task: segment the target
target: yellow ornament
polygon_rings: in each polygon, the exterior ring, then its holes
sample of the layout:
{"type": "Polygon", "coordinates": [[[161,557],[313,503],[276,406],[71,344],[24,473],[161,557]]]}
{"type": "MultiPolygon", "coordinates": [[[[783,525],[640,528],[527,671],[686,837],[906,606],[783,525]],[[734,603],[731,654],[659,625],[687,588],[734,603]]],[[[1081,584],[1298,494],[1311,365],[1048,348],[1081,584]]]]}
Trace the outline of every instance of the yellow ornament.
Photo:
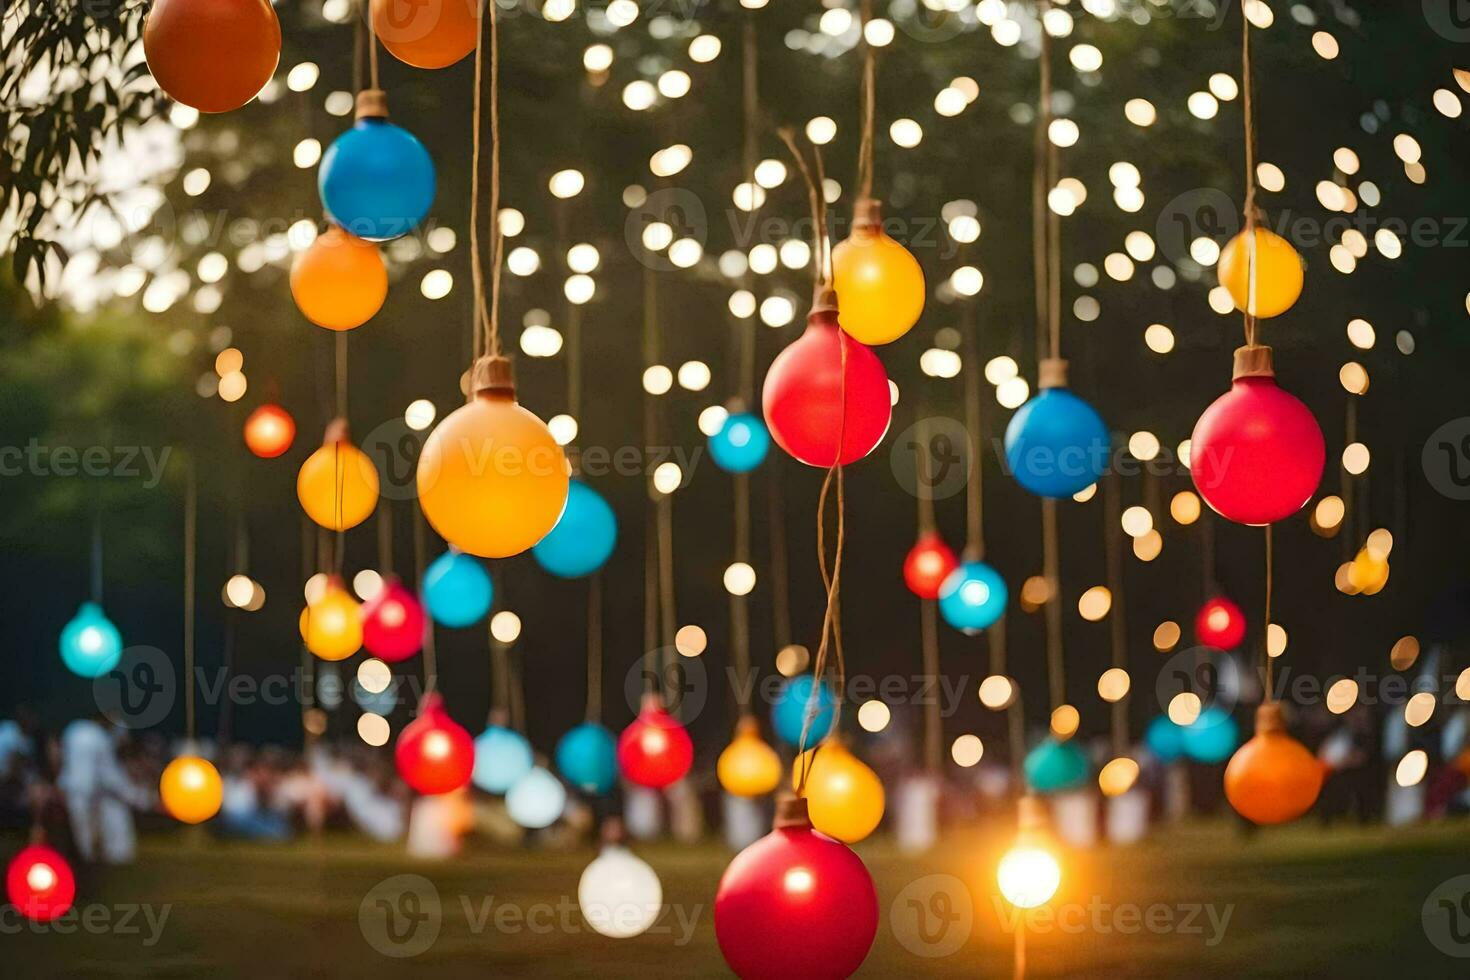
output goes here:
{"type": "Polygon", "coordinates": [[[772,792],[780,782],[782,766],[777,752],[761,738],[758,720],[752,717],[744,717],[738,722],[733,740],[722,752],[717,762],[717,774],[721,785],[728,792],[739,797],[756,797],[772,792]]]}
{"type": "Polygon", "coordinates": [[[559,521],[568,497],[569,469],[566,457],[543,421],[517,403],[509,361],[502,357],[485,357],[475,364],[472,382],[474,394],[469,403],[450,414],[428,437],[421,453],[416,476],[420,504],[428,521],[446,541],[463,551],[483,558],[504,558],[519,554],[537,544],[559,521]]]}
{"type": "Polygon", "coordinates": [[[811,756],[804,792],[813,826],[820,832],[848,843],[854,843],[867,837],[876,829],[884,813],[885,797],[883,785],[876,773],[852,754],[835,736],[822,745],[799,756],[793,764],[793,785],[800,783],[802,762],[811,756]]]}
{"type": "MultiPolygon", "coordinates": [[[[1292,307],[1301,295],[1304,283],[1303,267],[1299,255],[1287,240],[1266,228],[1257,226],[1255,230],[1256,253],[1253,259],[1256,283],[1254,309],[1248,311],[1257,317],[1266,318],[1278,316],[1292,307]]],[[[1227,288],[1238,311],[1246,309],[1249,293],[1249,273],[1252,263],[1247,232],[1242,231],[1228,242],[1221,252],[1217,267],[1219,282],[1227,288]]]]}
{"type": "Polygon", "coordinates": [[[176,758],[165,768],[160,781],[160,795],[164,808],[169,815],[183,823],[197,824],[212,818],[219,810],[222,800],[222,782],[219,773],[211,763],[200,757],[187,755],[176,758]]]}
{"type": "Polygon", "coordinates": [[[359,604],[348,594],[339,578],[332,576],[321,595],[307,605],[301,614],[299,624],[301,635],[309,651],[324,661],[340,661],[352,656],[361,648],[363,637],[359,604]]]}
{"type": "Polygon", "coordinates": [[[1377,594],[1386,585],[1389,575],[1389,565],[1386,559],[1369,548],[1362,548],[1348,566],[1347,579],[1355,591],[1367,595],[1377,594]]]}
{"type": "Polygon", "coordinates": [[[357,526],[373,513],[379,498],[379,478],[371,459],[351,443],[346,420],[337,418],[327,427],[322,446],[310,455],[298,471],[297,486],[298,498],[308,517],[317,524],[330,530],[341,531],[357,526]]]}
{"type": "Polygon", "coordinates": [[[832,254],[834,284],[839,306],[839,324],[851,337],[868,346],[887,344],[903,336],[915,325],[923,311],[926,294],[924,275],[918,262],[906,248],[883,232],[879,202],[865,198],[858,204],[851,235],[835,247],[832,254]]]}

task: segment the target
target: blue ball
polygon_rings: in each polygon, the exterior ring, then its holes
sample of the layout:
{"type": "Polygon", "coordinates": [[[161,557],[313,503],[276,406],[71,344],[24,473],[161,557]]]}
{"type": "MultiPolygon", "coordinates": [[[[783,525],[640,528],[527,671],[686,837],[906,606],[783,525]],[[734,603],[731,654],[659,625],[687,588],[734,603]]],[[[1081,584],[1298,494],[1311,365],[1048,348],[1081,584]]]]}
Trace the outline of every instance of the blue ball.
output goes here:
{"type": "Polygon", "coordinates": [[[520,733],[507,728],[492,725],[476,738],[474,767],[472,773],[472,783],[486,793],[505,794],[534,768],[533,752],[529,743],[520,733]]]}
{"type": "Polygon", "coordinates": [[[1183,750],[1194,761],[1206,764],[1218,764],[1229,759],[1239,743],[1239,729],[1235,720],[1228,712],[1217,706],[1212,706],[1203,710],[1192,724],[1181,729],[1183,750]]]}
{"type": "Polygon", "coordinates": [[[355,237],[377,242],[399,238],[416,228],[428,213],[436,193],[435,167],[424,145],[408,131],[384,119],[363,118],[334,141],[322,159],[318,179],[320,198],[329,218],[355,237]]]}
{"type": "Polygon", "coordinates": [[[752,471],[764,461],[769,450],[771,438],[763,421],[754,414],[742,412],[728,416],[719,431],[708,439],[708,446],[711,457],[718,467],[728,472],[741,473],[752,471]]]}
{"type": "Polygon", "coordinates": [[[555,754],[557,767],[563,777],[574,786],[587,794],[599,796],[608,794],[616,784],[618,772],[616,737],[607,728],[592,722],[584,722],[566,733],[558,743],[555,754]]]}
{"type": "Polygon", "coordinates": [[[1029,491],[1042,497],[1061,498],[1070,496],[1096,482],[1107,469],[1111,447],[1109,433],[1100,415],[1086,402],[1065,388],[1046,388],[1019,408],[1008,424],[1004,441],[1007,466],[1018,482],[1029,491]]]}
{"type": "Polygon", "coordinates": [[[108,619],[99,604],[85,601],[76,615],[62,630],[59,643],[61,656],[66,667],[74,673],[85,678],[96,678],[106,675],[118,664],[122,651],[122,640],[119,632],[113,623],[108,619]]]}
{"type": "Polygon", "coordinates": [[[1048,738],[1027,754],[1023,764],[1026,781],[1033,791],[1042,794],[1050,794],[1077,788],[1088,782],[1089,764],[1086,755],[1073,741],[1059,742],[1053,738],[1048,738]]]}
{"type": "Polygon", "coordinates": [[[1005,610],[1008,599],[1008,588],[998,572],[986,563],[978,561],[966,561],[952,571],[942,583],[938,595],[939,609],[944,619],[950,626],[968,633],[975,633],[985,630],[996,622],[1005,610]]]}
{"type": "Polygon", "coordinates": [[[614,511],[603,496],[579,479],[570,482],[566,506],[557,524],[533,549],[533,555],[540,566],[549,573],[564,578],[577,578],[591,574],[603,566],[612,554],[617,540],[618,527],[614,511]]]}
{"type": "MultiPolygon", "coordinates": [[[[812,697],[814,682],[812,675],[804,674],[784,682],[772,708],[772,727],[778,737],[788,745],[799,746],[806,717],[808,700],[812,697]]],[[[805,748],[811,749],[820,743],[831,731],[835,718],[835,699],[829,685],[824,682],[816,692],[816,711],[807,734],[805,748]]]]}
{"type": "Polygon", "coordinates": [[[493,598],[493,585],[490,577],[478,559],[452,549],[434,560],[425,572],[422,588],[425,604],[434,621],[446,627],[459,628],[470,626],[484,617],[490,609],[493,598]]]}
{"type": "Polygon", "coordinates": [[[1147,727],[1144,738],[1145,745],[1161,762],[1168,763],[1176,761],[1185,754],[1183,729],[1165,715],[1159,715],[1147,727]]]}

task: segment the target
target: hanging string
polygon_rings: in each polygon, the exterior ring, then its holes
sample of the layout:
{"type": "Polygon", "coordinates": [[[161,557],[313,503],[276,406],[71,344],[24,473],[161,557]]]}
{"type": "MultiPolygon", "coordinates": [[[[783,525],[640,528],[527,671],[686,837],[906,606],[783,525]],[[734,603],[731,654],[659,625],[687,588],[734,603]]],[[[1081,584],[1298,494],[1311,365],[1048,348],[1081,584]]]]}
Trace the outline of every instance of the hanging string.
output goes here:
{"type": "Polygon", "coordinates": [[[194,464],[190,459],[186,464],[186,481],[184,527],[184,568],[183,613],[184,625],[183,648],[185,687],[186,737],[189,744],[194,742],[196,733],[195,678],[195,587],[197,556],[197,482],[194,464]]]}
{"type": "Polygon", "coordinates": [[[1270,654],[1270,628],[1272,621],[1272,604],[1274,569],[1274,556],[1273,527],[1270,523],[1264,528],[1265,550],[1265,579],[1264,612],[1265,636],[1263,646],[1264,655],[1265,701],[1269,703],[1276,701],[1274,686],[1274,670],[1273,659],[1270,654]]]}
{"type": "MultiPolygon", "coordinates": [[[[438,677],[434,622],[432,616],[426,616],[425,632],[423,642],[424,696],[436,690],[438,677]]],[[[421,508],[415,507],[413,511],[414,515],[413,540],[416,586],[422,593],[426,564],[426,540],[425,519],[421,508]]]]}
{"type": "MultiPolygon", "coordinates": [[[[758,46],[754,12],[747,9],[742,33],[742,170],[747,187],[754,188],[758,149],[757,130],[759,114],[758,63],[758,46]]],[[[754,403],[757,332],[756,319],[748,317],[736,322],[737,335],[739,339],[738,380],[737,390],[743,403],[748,406],[754,403]]],[[[748,268],[742,275],[742,285],[748,290],[751,286],[751,278],[748,268]]],[[[751,219],[755,220],[760,210],[758,206],[751,211],[751,219]]]]}
{"type": "Polygon", "coordinates": [[[602,715],[603,631],[602,593],[603,589],[602,572],[598,571],[591,576],[588,589],[587,681],[586,721],[600,723],[602,715]]]}
{"type": "Polygon", "coordinates": [[[492,274],[488,305],[480,240],[480,172],[482,152],[482,95],[485,64],[485,32],[483,27],[476,32],[472,138],[472,155],[470,243],[474,313],[473,318],[473,350],[477,360],[483,355],[501,357],[498,316],[503,237],[499,231],[500,167],[499,71],[498,22],[495,0],[488,0],[484,6],[489,24],[490,126],[491,131],[490,220],[495,233],[492,237],[492,274]]]}
{"type": "Polygon", "coordinates": [[[375,25],[370,12],[365,10],[361,12],[366,20],[370,70],[371,90],[381,90],[378,44],[375,25]]]}
{"type": "MultiPolygon", "coordinates": [[[[302,701],[302,723],[304,740],[310,742],[311,734],[307,722],[308,714],[315,704],[315,658],[306,646],[304,640],[301,646],[301,663],[303,696],[302,701]]],[[[314,549],[317,527],[303,512],[300,519],[301,532],[300,537],[301,571],[303,580],[309,579],[318,567],[315,562],[314,549]]]]}
{"type": "Polygon", "coordinates": [[[657,506],[658,581],[659,585],[660,629],[659,644],[666,650],[674,645],[675,633],[675,604],[672,494],[661,494],[657,506]]]}
{"type": "MultiPolygon", "coordinates": [[[[1111,647],[1111,666],[1126,671],[1127,667],[1123,561],[1121,516],[1122,512],[1120,481],[1116,471],[1105,476],[1104,485],[1106,523],[1104,531],[1104,541],[1108,583],[1112,598],[1112,606],[1109,618],[1111,647]]],[[[1113,701],[1111,705],[1111,733],[1115,758],[1123,756],[1127,748],[1127,695],[1113,701]]]]}
{"type": "Polygon", "coordinates": [[[1244,210],[1247,258],[1247,298],[1244,320],[1245,339],[1248,346],[1255,346],[1257,342],[1257,319],[1255,315],[1257,291],[1256,272],[1256,227],[1257,223],[1256,142],[1254,111],[1253,77],[1250,40],[1252,26],[1244,3],[1241,7],[1242,31],[1242,109],[1243,113],[1246,192],[1244,210]]]}
{"type": "MultiPolygon", "coordinates": [[[[814,288],[819,291],[830,281],[829,273],[830,257],[828,247],[827,210],[822,185],[807,162],[795,139],[794,131],[789,127],[784,127],[777,131],[794,159],[806,186],[814,231],[813,272],[814,288]]],[[[820,169],[822,165],[820,151],[813,145],[813,154],[816,160],[815,166],[820,169]]]]}
{"type": "Polygon", "coordinates": [[[392,506],[391,501],[383,500],[378,508],[377,535],[378,568],[386,577],[391,574],[394,567],[393,554],[393,543],[392,506]]]}
{"type": "MultiPolygon", "coordinates": [[[[743,717],[751,714],[749,703],[752,692],[750,685],[751,669],[749,620],[747,596],[730,593],[731,611],[732,652],[734,663],[736,696],[738,712],[743,717]]],[[[734,561],[749,564],[750,538],[750,481],[748,473],[736,473],[733,478],[735,502],[734,529],[734,561]]]]}
{"type": "Polygon", "coordinates": [[[1063,652],[1061,592],[1059,568],[1058,515],[1057,500],[1045,497],[1042,501],[1042,521],[1044,558],[1043,575],[1048,585],[1048,596],[1046,604],[1046,644],[1051,703],[1054,709],[1066,703],[1066,692],[1063,652]]]}
{"type": "MultiPolygon", "coordinates": [[[[1051,48],[1049,36],[1043,27],[1040,39],[1038,104],[1033,146],[1033,270],[1036,313],[1036,346],[1039,359],[1047,349],[1050,324],[1048,276],[1048,189],[1049,129],[1051,118],[1051,48]]],[[[1042,16],[1051,8],[1045,0],[1039,5],[1042,16]]],[[[1058,355],[1053,345],[1050,356],[1058,355]]]]}
{"type": "MultiPolygon", "coordinates": [[[[345,501],[346,463],[341,457],[342,440],[333,442],[334,476],[335,484],[334,507],[336,534],[335,554],[331,567],[336,574],[341,575],[345,561],[345,522],[344,513],[345,501]]],[[[346,332],[336,332],[335,340],[336,417],[345,423],[348,415],[348,353],[346,332]]]]}
{"type": "Polygon", "coordinates": [[[965,369],[964,388],[967,431],[970,437],[971,461],[969,480],[966,487],[967,523],[966,554],[976,560],[983,560],[985,552],[983,516],[983,468],[985,443],[982,430],[982,421],[978,333],[973,308],[967,303],[962,312],[962,342],[964,346],[965,369]]]}
{"type": "Polygon", "coordinates": [[[872,0],[862,0],[860,10],[863,58],[861,90],[861,102],[862,122],[858,168],[858,201],[872,199],[874,183],[874,146],[876,83],[875,48],[867,41],[867,27],[872,18],[872,0]]]}
{"type": "Polygon", "coordinates": [[[100,504],[94,515],[92,539],[90,588],[92,601],[100,605],[102,601],[103,579],[103,539],[101,509],[100,504]]]}
{"type": "Polygon", "coordinates": [[[789,566],[786,533],[786,517],[784,505],[784,471],[778,459],[773,461],[768,488],[769,535],[772,568],[773,624],[777,649],[781,650],[791,643],[792,637],[789,582],[789,566]]]}

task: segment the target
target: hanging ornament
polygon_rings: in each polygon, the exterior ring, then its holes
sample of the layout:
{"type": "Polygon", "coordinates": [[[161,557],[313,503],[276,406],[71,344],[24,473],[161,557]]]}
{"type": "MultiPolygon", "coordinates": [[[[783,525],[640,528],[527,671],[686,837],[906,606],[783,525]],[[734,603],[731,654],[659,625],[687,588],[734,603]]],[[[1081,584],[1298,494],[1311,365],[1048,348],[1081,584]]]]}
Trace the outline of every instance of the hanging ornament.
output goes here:
{"type": "Polygon", "coordinates": [[[1309,409],[1298,399],[1277,386],[1272,364],[1271,347],[1246,345],[1235,351],[1232,389],[1210,404],[1195,424],[1190,444],[1189,465],[1194,484],[1208,504],[1225,518],[1246,525],[1266,525],[1283,519],[1299,511],[1317,490],[1325,463],[1325,445],[1321,429],[1309,409]]]}
{"type": "Polygon", "coordinates": [[[562,816],[566,802],[566,790],[560,781],[546,769],[536,765],[509,789],[506,795],[507,812],[516,824],[525,829],[543,829],[552,825],[562,816]]]}
{"type": "Polygon", "coordinates": [[[475,624],[487,614],[493,602],[493,582],[478,559],[451,548],[432,562],[424,574],[422,587],[424,599],[429,613],[437,624],[452,628],[462,628],[475,624]]]}
{"type": "Polygon", "coordinates": [[[298,308],[307,319],[318,326],[335,331],[347,331],[361,326],[378,313],[386,299],[389,285],[386,267],[377,245],[350,235],[338,227],[333,226],[316,238],[310,247],[299,253],[292,266],[290,277],[291,292],[298,308]]]}
{"type": "Polygon", "coordinates": [[[1008,588],[996,569],[981,561],[967,560],[956,568],[944,579],[938,594],[940,612],[946,622],[953,628],[972,634],[980,632],[992,626],[1004,612],[1008,599],[1008,588]]]}
{"type": "Polygon", "coordinates": [[[554,528],[566,507],[569,491],[569,468],[563,450],[540,419],[517,403],[509,360],[491,355],[477,361],[472,372],[472,399],[443,420],[426,440],[418,462],[417,481],[421,507],[430,524],[445,539],[463,551],[486,558],[504,558],[519,554],[536,545],[554,528]]]}
{"type": "Polygon", "coordinates": [[[1224,651],[1234,650],[1243,642],[1247,629],[1246,617],[1238,605],[1224,596],[1217,596],[1205,602],[1197,613],[1194,626],[1197,643],[1224,651]]]}
{"type": "Polygon", "coordinates": [[[835,737],[797,757],[792,768],[793,785],[800,785],[803,766],[807,767],[805,784],[801,791],[808,804],[811,822],[818,831],[849,844],[858,842],[870,836],[881,821],[885,807],[884,787],[876,773],[848,750],[840,737],[835,737]]]}
{"type": "Polygon", "coordinates": [[[1225,770],[1224,785],[1227,798],[1237,813],[1259,825],[1274,825],[1292,821],[1310,810],[1320,793],[1324,776],[1323,766],[1313,754],[1286,732],[1280,702],[1265,702],[1257,710],[1255,735],[1235,752],[1225,770]]]}
{"type": "Polygon", "coordinates": [[[388,576],[380,591],[361,608],[363,646],[376,657],[388,663],[401,662],[419,652],[423,644],[427,619],[422,606],[410,591],[403,586],[396,576],[388,576]]]}
{"type": "Polygon", "coordinates": [[[1076,788],[1088,782],[1089,766],[1086,755],[1072,740],[1061,741],[1049,736],[1026,755],[1023,766],[1027,785],[1034,792],[1045,795],[1062,792],[1076,788]]]}
{"type": "Polygon", "coordinates": [[[664,789],[684,777],[690,769],[693,759],[692,741],[684,727],[665,710],[658,694],[645,694],[640,714],[621,734],[618,745],[618,761],[621,770],[628,780],[636,785],[654,789],[664,789]]]}
{"type": "Polygon", "coordinates": [[[1374,595],[1381,591],[1386,584],[1390,574],[1389,563],[1384,555],[1372,548],[1365,547],[1359,551],[1353,560],[1347,564],[1346,576],[1350,594],[1374,595]]]}
{"type": "Polygon", "coordinates": [[[86,678],[98,678],[107,674],[120,662],[123,646],[119,631],[107,617],[98,603],[89,601],[83,603],[74,617],[63,627],[59,642],[60,653],[65,666],[76,675],[86,678]]]}
{"type": "Polygon", "coordinates": [[[143,42],[147,66],[161,89],[172,99],[205,113],[229,112],[251,102],[272,78],[280,58],[283,34],[270,0],[155,0],[144,23],[143,42]]]}
{"type": "Polygon", "coordinates": [[[346,419],[337,418],[327,426],[322,445],[301,465],[297,480],[297,495],[303,509],[313,522],[330,530],[341,531],[357,526],[373,513],[379,499],[379,477],[372,460],[352,443],[346,419]]]}
{"type": "Polygon", "coordinates": [[[851,339],[838,327],[835,294],[829,289],[819,292],[803,335],[783,350],[770,365],[763,387],[763,412],[772,437],[788,453],[807,465],[829,468],[836,462],[846,465],[865,457],[876,447],[886,433],[891,420],[891,396],[887,375],[879,359],[869,348],[851,339]]]}
{"type": "Polygon", "coordinates": [[[1002,857],[997,870],[997,884],[1005,899],[1018,909],[1032,909],[1044,905],[1054,897],[1061,881],[1061,867],[1054,853],[1044,803],[1033,796],[1023,796],[1019,801],[1019,823],[1016,844],[1002,857]]]}
{"type": "MultiPolygon", "coordinates": [[[[772,706],[771,715],[772,728],[779,739],[788,745],[799,746],[802,741],[802,735],[813,690],[816,685],[811,674],[804,674],[784,681],[772,706]]],[[[815,711],[809,728],[806,733],[806,745],[815,745],[824,740],[831,731],[836,716],[836,700],[830,686],[824,681],[817,689],[815,711]]]]}
{"type": "Polygon", "coordinates": [[[442,69],[458,62],[475,50],[479,26],[478,9],[482,0],[440,0],[430,3],[403,3],[399,0],[371,0],[371,15],[374,35],[395,58],[411,66],[424,69],[442,69]]]}
{"type": "Polygon", "coordinates": [[[655,923],[663,909],[663,894],[659,878],[650,866],[627,849],[623,842],[622,825],[618,818],[610,818],[604,826],[604,843],[597,858],[583,871],[578,884],[578,904],[582,917],[598,934],[617,939],[630,938],[641,934],[655,923]]]}
{"type": "Polygon", "coordinates": [[[727,416],[719,431],[708,438],[708,446],[711,458],[723,471],[734,473],[744,473],[752,471],[761,465],[768,453],[771,440],[770,434],[762,420],[752,413],[741,411],[727,416]]]}
{"type": "Polygon", "coordinates": [[[308,650],[320,659],[331,662],[340,661],[352,656],[362,647],[363,635],[360,607],[347,591],[340,577],[333,575],[328,578],[325,588],[301,613],[299,624],[300,631],[308,650]]]}
{"type": "Polygon", "coordinates": [[[435,168],[428,152],[416,137],[388,120],[387,95],[382,90],[370,89],[358,93],[355,125],[333,142],[322,158],[318,178],[318,193],[329,218],[352,236],[372,242],[388,241],[406,235],[421,223],[434,201],[436,186],[435,168]]]}
{"type": "Polygon", "coordinates": [[[618,775],[617,741],[613,733],[600,724],[589,721],[577,726],[566,733],[558,743],[555,756],[557,768],[565,779],[582,792],[595,796],[605,796],[615,787],[618,775]]]}
{"type": "Polygon", "coordinates": [[[741,718],[737,724],[734,738],[718,757],[717,776],[722,787],[732,795],[748,798],[761,796],[773,791],[781,780],[782,764],[777,752],[761,738],[759,722],[755,718],[747,716],[741,718]]]}
{"type": "Polygon", "coordinates": [[[506,727],[501,719],[486,728],[474,741],[475,758],[472,776],[475,786],[488,793],[504,794],[534,768],[534,756],[530,745],[522,734],[506,727]]]}
{"type": "Polygon", "coordinates": [[[562,578],[579,578],[591,574],[601,568],[612,555],[617,541],[618,526],[614,510],[601,494],[580,480],[572,480],[569,484],[565,510],[551,531],[533,547],[533,557],[545,571],[562,578]]]}
{"type": "Polygon", "coordinates": [[[880,201],[864,199],[858,202],[850,236],[836,246],[832,253],[834,284],[839,304],[839,323],[845,332],[863,344],[872,346],[890,343],[905,335],[917,322],[924,309],[926,290],[924,276],[919,263],[905,247],[887,235],[883,230],[880,201]]]}
{"type": "Polygon", "coordinates": [[[468,732],[450,717],[444,707],[442,695],[430,691],[422,700],[417,718],[406,726],[399,735],[395,749],[395,762],[398,773],[411,788],[424,795],[441,795],[461,788],[469,784],[476,761],[475,746],[468,732]]]}
{"type": "Polygon", "coordinates": [[[903,576],[908,589],[922,599],[933,600],[939,597],[941,586],[949,575],[958,567],[958,559],[939,534],[933,531],[922,533],[906,557],[903,568],[903,576]]]}
{"type": "Polygon", "coordinates": [[[1172,721],[1167,715],[1161,715],[1154,718],[1147,727],[1144,738],[1145,745],[1160,762],[1167,763],[1174,762],[1184,755],[1183,729],[1172,721]]]}
{"type": "Polygon", "coordinates": [[[1302,260],[1289,241],[1258,223],[1254,229],[1255,255],[1250,255],[1250,230],[1239,232],[1220,251],[1217,267],[1218,280],[1230,294],[1236,308],[1261,319],[1280,316],[1295,304],[1303,291],[1304,277],[1302,260]],[[1255,274],[1254,308],[1247,310],[1250,294],[1249,275],[1253,265],[1255,274]]]}
{"type": "Polygon", "coordinates": [[[255,456],[265,459],[277,458],[289,450],[295,438],[296,426],[293,418],[284,408],[274,404],[264,404],[255,409],[247,419],[244,426],[244,440],[248,448],[255,456]]]}
{"type": "Polygon", "coordinates": [[[222,801],[223,788],[221,778],[215,766],[203,758],[192,755],[183,755],[173,760],[163,771],[160,781],[160,798],[166,812],[176,820],[189,824],[198,824],[213,818],[219,811],[222,801]]]}
{"type": "Polygon", "coordinates": [[[728,866],[717,890],[714,913],[717,940],[728,966],[743,980],[784,980],[791,977],[840,978],[850,976],[861,966],[875,940],[878,924],[878,901],[872,878],[860,858],[846,845],[813,830],[805,800],[789,799],[779,802],[773,831],[739,853],[728,866]]]}
{"type": "Polygon", "coordinates": [[[1018,482],[1032,494],[1053,498],[1069,497],[1096,482],[1105,473],[1110,461],[1111,445],[1108,430],[1096,409],[1067,389],[1067,361],[1050,357],[1041,361],[1039,372],[1039,391],[1014,414],[1006,429],[1004,442],[1007,465],[1018,482]]]}
{"type": "Polygon", "coordinates": [[[35,843],[20,850],[9,863],[6,874],[6,892],[9,903],[26,919],[36,922],[47,922],[55,920],[70,910],[75,898],[76,886],[74,873],[66,860],[55,849],[35,843]]]}
{"type": "Polygon", "coordinates": [[[1228,712],[1217,706],[1211,706],[1202,710],[1193,723],[1184,727],[1181,732],[1184,752],[1195,762],[1210,765],[1226,762],[1239,744],[1239,729],[1234,719],[1228,712]]]}

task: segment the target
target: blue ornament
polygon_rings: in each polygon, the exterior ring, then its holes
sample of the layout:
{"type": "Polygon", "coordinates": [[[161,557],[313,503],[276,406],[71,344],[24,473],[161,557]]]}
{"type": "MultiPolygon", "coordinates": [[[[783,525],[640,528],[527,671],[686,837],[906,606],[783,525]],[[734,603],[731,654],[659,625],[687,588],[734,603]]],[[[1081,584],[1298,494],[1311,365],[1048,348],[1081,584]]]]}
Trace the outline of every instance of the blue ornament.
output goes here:
{"type": "Polygon", "coordinates": [[[1027,490],[1040,496],[1054,498],[1069,497],[1096,482],[1106,471],[1111,450],[1109,433],[1101,417],[1089,404],[1064,387],[1049,387],[1043,389],[1016,412],[1007,427],[1004,442],[1007,466],[1018,482],[1027,490]]]}
{"type": "Polygon", "coordinates": [[[616,784],[619,771],[617,760],[617,739],[607,728],[592,722],[584,722],[566,733],[558,743],[555,756],[557,768],[565,779],[584,793],[599,796],[609,793],[616,784]]]}
{"type": "MultiPolygon", "coordinates": [[[[791,746],[799,746],[807,713],[808,702],[812,695],[814,684],[813,675],[803,674],[784,682],[772,708],[771,717],[773,730],[782,741],[791,746]]],[[[807,749],[815,747],[830,733],[835,720],[835,698],[829,685],[824,682],[816,691],[816,710],[804,744],[807,749]]]]}
{"type": "Polygon", "coordinates": [[[535,768],[531,746],[521,734],[511,729],[492,725],[476,738],[474,767],[472,773],[472,780],[475,786],[486,792],[498,794],[506,793],[535,768]]]}
{"type": "Polygon", "coordinates": [[[533,549],[533,555],[542,568],[553,575],[564,578],[578,578],[591,574],[603,566],[612,554],[617,540],[618,527],[614,511],[602,495],[580,480],[574,480],[570,482],[566,506],[557,524],[533,549]]]}
{"type": "Polygon", "coordinates": [[[1235,720],[1228,712],[1217,706],[1211,706],[1201,711],[1195,721],[1181,730],[1183,750],[1194,761],[1206,764],[1216,764],[1226,761],[1233,753],[1239,742],[1239,729],[1235,720]]]}
{"type": "Polygon", "coordinates": [[[756,469],[765,459],[769,450],[771,437],[763,421],[754,414],[743,412],[727,416],[719,431],[708,439],[708,447],[712,460],[723,470],[734,473],[744,473],[756,469]]]}
{"type": "Polygon", "coordinates": [[[426,216],[434,200],[436,187],[435,168],[428,152],[416,137],[383,117],[358,118],[353,128],[338,136],[322,158],[318,179],[319,195],[329,218],[355,237],[377,242],[398,238],[413,230],[426,216]]]}
{"type": "Polygon", "coordinates": [[[950,626],[968,633],[975,633],[985,630],[996,622],[1005,610],[1008,599],[1008,588],[996,569],[981,561],[965,561],[952,571],[942,582],[938,595],[939,609],[944,619],[950,626]]]}
{"type": "Polygon", "coordinates": [[[1027,783],[1034,792],[1042,794],[1056,793],[1080,787],[1088,781],[1089,765],[1086,755],[1073,741],[1060,742],[1049,737],[1029,752],[1024,761],[1023,767],[1027,783]]]}
{"type": "Polygon", "coordinates": [[[1174,762],[1185,754],[1183,729],[1165,715],[1159,715],[1147,727],[1144,738],[1145,745],[1159,761],[1166,763],[1174,762]]]}
{"type": "Polygon", "coordinates": [[[467,627],[482,619],[490,609],[493,598],[493,585],[490,577],[478,559],[451,549],[433,561],[425,572],[422,587],[424,602],[431,616],[438,624],[452,628],[467,627]]]}
{"type": "Polygon", "coordinates": [[[541,829],[549,826],[561,817],[566,803],[566,790],[562,783],[546,769],[536,767],[529,771],[508,790],[506,797],[507,812],[518,825],[527,829],[541,829]]]}
{"type": "Polygon", "coordinates": [[[96,602],[84,602],[75,617],[64,626],[60,638],[60,653],[66,667],[74,673],[84,678],[96,678],[106,675],[118,664],[122,651],[122,640],[119,632],[96,602]]]}

